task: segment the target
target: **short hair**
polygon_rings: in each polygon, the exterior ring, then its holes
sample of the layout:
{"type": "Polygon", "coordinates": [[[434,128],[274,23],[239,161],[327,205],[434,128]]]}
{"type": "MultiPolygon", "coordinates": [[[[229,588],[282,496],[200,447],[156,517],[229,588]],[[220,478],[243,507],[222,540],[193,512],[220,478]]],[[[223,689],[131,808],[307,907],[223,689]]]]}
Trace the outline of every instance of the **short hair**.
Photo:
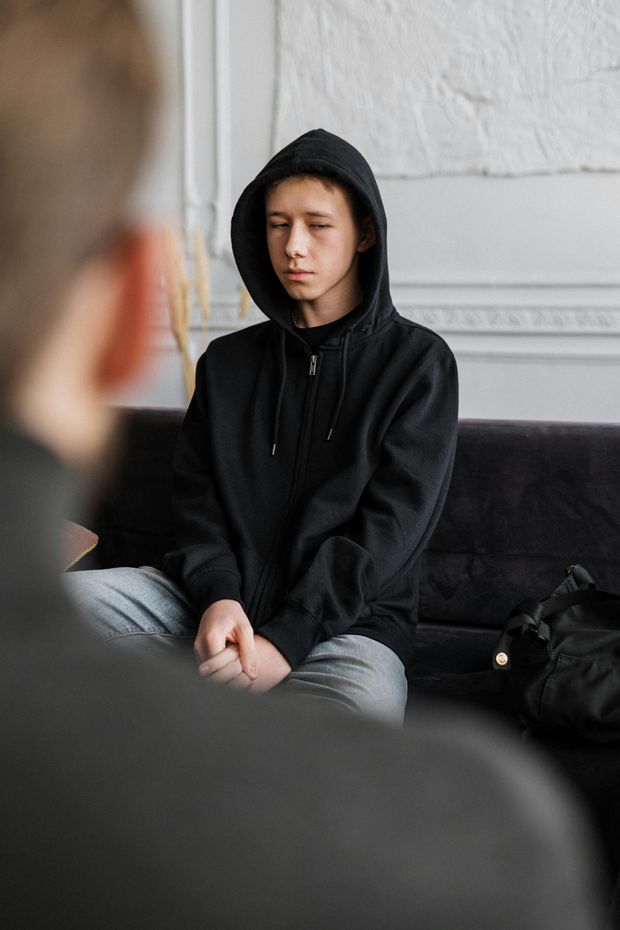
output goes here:
{"type": "Polygon", "coordinates": [[[27,359],[52,327],[62,308],[62,296],[83,260],[99,253],[118,238],[126,205],[152,141],[161,92],[158,61],[152,39],[132,0],[3,0],[0,9],[0,399],[5,397],[27,359]]]}
{"type": "Polygon", "coordinates": [[[308,172],[301,172],[286,176],[275,181],[268,185],[265,190],[265,197],[268,191],[284,181],[287,181],[293,178],[299,180],[318,180],[330,191],[337,187],[342,190],[349,204],[355,224],[361,229],[364,221],[367,217],[371,216],[371,212],[369,208],[365,206],[356,190],[350,185],[331,175],[327,174],[308,172]]]}

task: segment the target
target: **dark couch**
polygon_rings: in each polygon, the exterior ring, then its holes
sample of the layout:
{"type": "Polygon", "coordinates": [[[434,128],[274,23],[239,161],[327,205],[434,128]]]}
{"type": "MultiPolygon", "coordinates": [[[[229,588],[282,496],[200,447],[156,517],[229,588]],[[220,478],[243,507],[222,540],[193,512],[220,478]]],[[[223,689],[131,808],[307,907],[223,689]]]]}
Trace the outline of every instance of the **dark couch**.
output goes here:
{"type": "MultiPolygon", "coordinates": [[[[421,580],[417,654],[410,672],[410,706],[422,692],[440,699],[474,703],[516,725],[503,706],[498,689],[498,673],[491,671],[492,648],[509,610],[526,596],[546,596],[562,581],[565,566],[577,561],[585,565],[603,589],[618,590],[620,579],[620,425],[461,420],[455,468],[445,508],[425,554],[421,580]]],[[[163,553],[172,546],[170,464],[183,413],[176,410],[135,409],[123,411],[124,443],[116,478],[98,508],[94,528],[101,535],[97,548],[79,567],[160,564],[163,553]]],[[[614,875],[620,864],[620,753],[616,745],[596,745],[575,740],[546,737],[538,742],[584,793],[601,828],[614,875]]]]}
{"type": "MultiPolygon", "coordinates": [[[[510,608],[527,596],[545,596],[562,580],[565,566],[577,561],[585,565],[601,586],[614,590],[620,581],[620,425],[461,420],[455,467],[446,505],[426,552],[421,577],[417,658],[410,672],[411,681],[444,684],[449,673],[470,673],[490,669],[489,654],[510,608]]],[[[100,535],[99,545],[86,564],[107,567],[125,565],[160,564],[163,553],[173,546],[171,511],[171,459],[184,412],[170,409],[134,409],[123,411],[123,437],[120,470],[97,510],[95,528],[100,535]]]]}

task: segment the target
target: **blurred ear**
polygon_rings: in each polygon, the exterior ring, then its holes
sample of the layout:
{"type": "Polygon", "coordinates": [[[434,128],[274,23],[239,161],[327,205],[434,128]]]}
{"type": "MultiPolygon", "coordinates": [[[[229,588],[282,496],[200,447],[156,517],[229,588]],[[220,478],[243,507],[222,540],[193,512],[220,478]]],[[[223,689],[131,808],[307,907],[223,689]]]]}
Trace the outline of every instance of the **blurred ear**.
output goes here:
{"type": "Polygon", "coordinates": [[[154,289],[159,257],[156,231],[152,229],[131,229],[123,233],[121,240],[114,248],[110,258],[113,273],[116,279],[115,298],[109,309],[109,323],[106,341],[101,351],[98,372],[99,386],[105,390],[115,389],[138,374],[146,361],[149,322],[154,296],[154,289]]]}

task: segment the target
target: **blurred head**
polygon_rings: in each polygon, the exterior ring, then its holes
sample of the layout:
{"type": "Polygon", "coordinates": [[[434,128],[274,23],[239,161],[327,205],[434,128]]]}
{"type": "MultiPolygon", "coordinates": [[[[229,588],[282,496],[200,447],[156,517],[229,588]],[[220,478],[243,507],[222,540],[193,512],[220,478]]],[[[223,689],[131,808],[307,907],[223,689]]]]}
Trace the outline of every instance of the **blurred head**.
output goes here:
{"type": "Polygon", "coordinates": [[[99,452],[110,414],[104,407],[109,392],[133,374],[140,356],[151,291],[155,233],[131,225],[127,215],[128,200],[150,147],[159,103],[158,67],[149,36],[131,0],[5,0],[0,6],[0,343],[0,411],[34,433],[66,457],[84,462],[99,452]]]}

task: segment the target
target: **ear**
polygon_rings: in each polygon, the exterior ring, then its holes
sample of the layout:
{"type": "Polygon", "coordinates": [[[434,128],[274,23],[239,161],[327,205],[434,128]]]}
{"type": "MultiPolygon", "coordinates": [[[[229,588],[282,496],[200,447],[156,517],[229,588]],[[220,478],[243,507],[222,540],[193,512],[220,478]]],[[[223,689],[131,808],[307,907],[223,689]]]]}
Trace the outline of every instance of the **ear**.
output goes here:
{"type": "Polygon", "coordinates": [[[138,374],[146,359],[149,322],[154,296],[154,285],[159,256],[156,231],[151,229],[132,229],[124,232],[110,259],[118,285],[114,302],[109,311],[110,315],[107,341],[100,355],[100,363],[98,371],[100,387],[106,390],[115,389],[138,374]]]}
{"type": "Polygon", "coordinates": [[[370,216],[366,216],[362,223],[360,238],[358,243],[357,252],[364,252],[371,248],[376,243],[376,234],[374,224],[370,216]]]}

